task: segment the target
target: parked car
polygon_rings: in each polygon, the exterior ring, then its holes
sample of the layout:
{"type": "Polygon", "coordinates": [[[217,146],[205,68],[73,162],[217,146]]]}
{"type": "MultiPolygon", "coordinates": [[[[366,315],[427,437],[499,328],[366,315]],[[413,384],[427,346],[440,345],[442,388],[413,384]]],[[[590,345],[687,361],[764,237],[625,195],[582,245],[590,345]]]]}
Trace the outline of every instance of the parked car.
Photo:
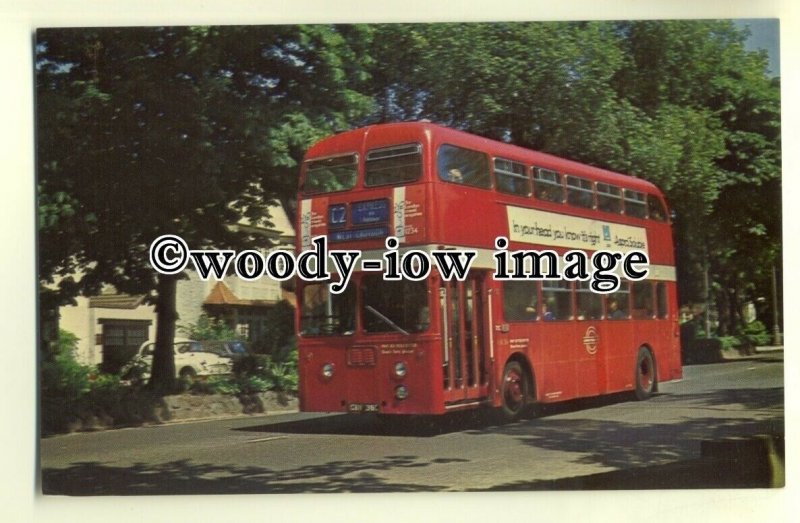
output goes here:
{"type": "Polygon", "coordinates": [[[221,356],[229,357],[233,359],[237,359],[248,355],[250,352],[246,343],[239,340],[227,340],[223,341],[211,340],[198,341],[202,346],[203,350],[208,352],[212,352],[221,356]]]}
{"type": "MultiPolygon", "coordinates": [[[[233,364],[232,350],[222,346],[216,345],[216,342],[204,342],[178,338],[173,343],[176,377],[191,379],[216,375],[228,374],[232,372],[233,364]]],[[[149,379],[155,345],[155,341],[147,341],[142,344],[136,356],[122,368],[121,377],[128,379],[135,379],[136,369],[140,369],[141,379],[149,379]]]]}

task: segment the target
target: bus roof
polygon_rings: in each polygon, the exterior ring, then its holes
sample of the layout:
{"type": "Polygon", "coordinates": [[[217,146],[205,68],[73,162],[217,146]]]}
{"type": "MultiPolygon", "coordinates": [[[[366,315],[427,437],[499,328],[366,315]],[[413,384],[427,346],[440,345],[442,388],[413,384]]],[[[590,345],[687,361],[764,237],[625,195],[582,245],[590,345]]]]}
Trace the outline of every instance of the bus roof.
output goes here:
{"type": "Polygon", "coordinates": [[[346,149],[357,151],[364,151],[374,135],[385,137],[395,135],[401,140],[407,140],[414,134],[421,142],[448,143],[489,153],[493,156],[498,156],[540,167],[551,169],[567,175],[587,176],[596,181],[622,186],[626,188],[662,195],[661,191],[652,183],[642,179],[552,155],[468,133],[425,121],[378,124],[347,131],[321,140],[307,151],[306,160],[328,156],[334,151],[341,152],[346,149]]]}

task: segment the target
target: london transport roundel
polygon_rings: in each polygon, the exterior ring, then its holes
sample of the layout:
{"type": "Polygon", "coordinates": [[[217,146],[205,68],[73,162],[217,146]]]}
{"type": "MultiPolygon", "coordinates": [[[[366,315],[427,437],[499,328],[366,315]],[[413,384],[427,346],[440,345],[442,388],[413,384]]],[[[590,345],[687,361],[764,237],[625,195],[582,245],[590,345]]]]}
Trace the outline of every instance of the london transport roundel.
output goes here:
{"type": "Polygon", "coordinates": [[[589,326],[583,338],[583,342],[585,347],[588,354],[593,355],[597,352],[598,347],[600,339],[597,331],[594,326],[589,326]]]}

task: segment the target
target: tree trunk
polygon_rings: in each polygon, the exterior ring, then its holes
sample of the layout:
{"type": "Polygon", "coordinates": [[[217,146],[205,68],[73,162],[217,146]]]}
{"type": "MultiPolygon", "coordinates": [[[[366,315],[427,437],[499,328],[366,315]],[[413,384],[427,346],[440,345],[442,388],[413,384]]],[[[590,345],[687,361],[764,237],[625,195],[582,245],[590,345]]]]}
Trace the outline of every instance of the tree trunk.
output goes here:
{"type": "Polygon", "coordinates": [[[724,284],[722,287],[717,293],[717,313],[718,315],[717,320],[718,326],[717,331],[717,335],[722,336],[726,336],[730,334],[729,328],[730,322],[730,317],[729,313],[730,309],[728,292],[724,284]]]}
{"type": "Polygon", "coordinates": [[[154,353],[150,384],[154,391],[164,394],[174,391],[176,383],[174,353],[173,347],[175,334],[175,326],[177,318],[176,299],[177,277],[169,275],[159,275],[157,287],[156,320],[156,345],[154,353]]]}

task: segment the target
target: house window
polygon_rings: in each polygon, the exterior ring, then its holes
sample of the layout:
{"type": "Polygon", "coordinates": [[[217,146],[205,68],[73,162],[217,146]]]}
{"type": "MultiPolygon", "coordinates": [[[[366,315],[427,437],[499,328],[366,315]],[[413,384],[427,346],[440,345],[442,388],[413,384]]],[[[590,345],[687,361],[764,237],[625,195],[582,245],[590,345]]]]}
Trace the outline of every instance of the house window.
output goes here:
{"type": "Polygon", "coordinates": [[[102,356],[101,370],[106,373],[116,373],[135,355],[142,344],[148,340],[149,327],[152,322],[148,320],[124,320],[102,319],[98,322],[102,325],[102,356]]]}

